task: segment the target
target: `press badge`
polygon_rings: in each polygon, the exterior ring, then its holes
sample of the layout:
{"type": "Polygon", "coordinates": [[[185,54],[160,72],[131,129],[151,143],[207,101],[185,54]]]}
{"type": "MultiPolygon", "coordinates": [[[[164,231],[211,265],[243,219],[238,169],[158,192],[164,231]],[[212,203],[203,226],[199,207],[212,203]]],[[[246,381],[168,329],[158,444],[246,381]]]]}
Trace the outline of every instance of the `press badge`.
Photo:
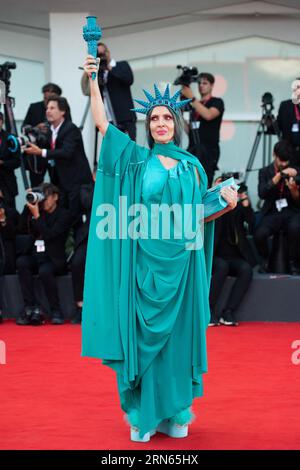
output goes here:
{"type": "Polygon", "coordinates": [[[295,132],[299,132],[299,125],[298,123],[294,123],[292,127],[292,132],[297,133],[295,132]]]}
{"type": "Polygon", "coordinates": [[[288,203],[286,198],[284,198],[276,200],[276,207],[279,212],[283,209],[283,208],[288,207],[288,203]]]}
{"type": "Polygon", "coordinates": [[[38,253],[41,252],[45,252],[45,245],[44,240],[36,240],[35,242],[36,250],[38,253]]]}
{"type": "Polygon", "coordinates": [[[192,129],[199,129],[200,127],[200,121],[192,121],[191,124],[192,129]]]}

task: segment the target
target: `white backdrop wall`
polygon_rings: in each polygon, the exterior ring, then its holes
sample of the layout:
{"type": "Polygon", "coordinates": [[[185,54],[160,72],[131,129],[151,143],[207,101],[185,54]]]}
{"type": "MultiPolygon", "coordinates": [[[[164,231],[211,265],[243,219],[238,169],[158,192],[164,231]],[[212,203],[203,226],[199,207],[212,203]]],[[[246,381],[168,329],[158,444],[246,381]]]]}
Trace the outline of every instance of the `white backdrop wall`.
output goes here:
{"type": "Polygon", "coordinates": [[[24,117],[30,102],[42,100],[41,87],[50,77],[50,68],[49,39],[26,34],[18,33],[0,29],[0,63],[7,61],[16,62],[17,68],[11,71],[11,94],[16,100],[16,104],[14,112],[16,120],[21,121],[24,117]]]}
{"type": "MultiPolygon", "coordinates": [[[[236,169],[245,167],[255,135],[260,114],[260,105],[261,95],[266,91],[271,91],[275,99],[275,109],[281,100],[290,97],[290,81],[296,76],[300,76],[300,52],[299,21],[291,18],[271,16],[255,17],[242,17],[210,19],[143,32],[117,36],[115,32],[104,31],[103,41],[107,43],[115,60],[129,59],[135,74],[135,83],[132,90],[135,97],[141,97],[141,86],[148,87],[155,82],[172,82],[176,75],[176,64],[196,65],[201,70],[210,71],[217,75],[226,107],[225,119],[229,133],[221,143],[221,169],[236,169]]],[[[16,119],[23,119],[27,106],[30,102],[41,100],[40,88],[47,80],[55,81],[62,86],[64,93],[70,102],[74,122],[79,125],[82,117],[86,101],[81,92],[79,84],[81,73],[77,68],[85,54],[85,46],[81,36],[81,28],[85,21],[85,13],[75,14],[60,14],[52,13],[50,17],[50,39],[0,30],[0,60],[19,60],[18,69],[12,72],[12,95],[16,97],[16,119]]],[[[94,133],[90,115],[84,133],[85,144],[90,161],[92,162],[94,133]]],[[[138,126],[138,141],[144,143],[143,124],[140,120],[138,126]]],[[[256,175],[250,181],[252,195],[256,193],[256,175]]]]}

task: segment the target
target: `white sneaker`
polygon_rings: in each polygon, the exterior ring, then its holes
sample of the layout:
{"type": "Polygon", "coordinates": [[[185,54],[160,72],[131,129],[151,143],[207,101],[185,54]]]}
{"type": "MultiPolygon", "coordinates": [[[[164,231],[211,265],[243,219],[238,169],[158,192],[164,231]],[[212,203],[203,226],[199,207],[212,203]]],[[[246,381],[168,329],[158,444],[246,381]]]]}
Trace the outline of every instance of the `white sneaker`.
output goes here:
{"type": "Polygon", "coordinates": [[[138,442],[149,442],[151,437],[156,434],[156,430],[153,430],[144,434],[143,438],[140,437],[140,433],[138,428],[132,427],[130,429],[130,435],[131,441],[138,442]]]}
{"type": "Polygon", "coordinates": [[[174,424],[172,423],[168,420],[164,420],[157,426],[157,431],[166,434],[171,437],[174,438],[183,438],[188,436],[188,424],[182,425],[174,424]]]}

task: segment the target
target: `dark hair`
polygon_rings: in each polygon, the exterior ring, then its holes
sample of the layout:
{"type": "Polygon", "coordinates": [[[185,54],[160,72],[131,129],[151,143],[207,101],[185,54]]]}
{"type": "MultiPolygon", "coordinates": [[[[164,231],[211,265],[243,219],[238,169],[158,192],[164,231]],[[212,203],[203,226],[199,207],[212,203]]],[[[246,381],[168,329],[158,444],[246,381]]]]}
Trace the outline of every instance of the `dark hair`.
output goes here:
{"type": "Polygon", "coordinates": [[[106,44],[103,43],[105,42],[98,42],[97,47],[101,46],[104,47],[105,51],[105,52],[109,52],[109,50],[106,44]]]}
{"type": "Polygon", "coordinates": [[[274,145],[273,152],[275,156],[276,157],[277,157],[282,161],[286,162],[290,160],[291,160],[292,155],[293,151],[291,144],[287,141],[285,140],[281,140],[274,145]]]}
{"type": "MultiPolygon", "coordinates": [[[[181,142],[181,138],[183,126],[183,121],[181,115],[176,114],[170,107],[166,106],[171,113],[173,117],[174,121],[174,136],[173,140],[176,145],[179,146],[181,142]]],[[[148,141],[149,148],[152,149],[154,145],[154,140],[151,134],[150,127],[150,119],[153,111],[157,106],[153,107],[151,111],[147,114],[145,124],[147,141],[148,141]]]]}
{"type": "Polygon", "coordinates": [[[58,188],[59,187],[57,187],[51,183],[43,183],[39,186],[41,190],[45,195],[47,197],[51,195],[56,194],[59,196],[60,192],[58,188]]]}
{"type": "Polygon", "coordinates": [[[50,101],[54,101],[57,102],[58,107],[60,111],[64,111],[65,113],[65,119],[67,120],[71,120],[71,116],[70,107],[66,98],[59,96],[55,95],[51,95],[48,99],[47,102],[47,106],[50,101]]]}
{"type": "Polygon", "coordinates": [[[108,48],[106,44],[102,42],[98,42],[97,44],[97,48],[99,46],[103,46],[107,52],[108,50],[108,48]]]}
{"type": "Polygon", "coordinates": [[[46,83],[42,88],[42,93],[49,92],[50,92],[59,96],[61,96],[62,92],[62,90],[57,84],[51,83],[46,83]]]}
{"type": "Polygon", "coordinates": [[[204,79],[208,81],[213,85],[215,82],[215,78],[211,73],[203,72],[198,75],[198,84],[202,78],[203,79],[204,79]]]}

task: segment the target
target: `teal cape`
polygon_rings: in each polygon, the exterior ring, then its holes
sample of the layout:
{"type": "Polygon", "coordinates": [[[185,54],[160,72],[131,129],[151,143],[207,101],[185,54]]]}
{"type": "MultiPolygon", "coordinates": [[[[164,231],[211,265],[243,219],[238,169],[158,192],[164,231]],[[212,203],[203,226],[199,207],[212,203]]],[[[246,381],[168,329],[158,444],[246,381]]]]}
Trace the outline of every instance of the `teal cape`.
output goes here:
{"type": "Polygon", "coordinates": [[[102,359],[104,364],[116,370],[119,394],[122,408],[128,415],[136,412],[141,435],[156,427],[161,420],[174,416],[190,406],[194,398],[203,395],[202,376],[207,370],[206,339],[206,330],[210,317],[208,298],[213,246],[214,222],[205,223],[203,248],[195,250],[186,250],[183,240],[142,239],[120,236],[103,238],[99,237],[99,222],[103,219],[100,204],[111,204],[116,209],[117,221],[120,214],[119,195],[127,195],[127,205],[151,203],[151,194],[146,195],[145,186],[156,196],[158,191],[161,201],[169,204],[178,203],[200,204],[207,190],[207,178],[204,170],[197,158],[173,144],[156,144],[152,150],[139,146],[126,135],[110,124],[103,140],[95,185],[86,261],[82,329],[82,355],[102,359]],[[150,168],[155,157],[165,181],[157,190],[154,176],[152,185],[150,168]],[[167,172],[155,155],[169,156],[179,161],[177,165],[167,172]],[[196,178],[195,167],[200,174],[200,186],[196,178]]]}

